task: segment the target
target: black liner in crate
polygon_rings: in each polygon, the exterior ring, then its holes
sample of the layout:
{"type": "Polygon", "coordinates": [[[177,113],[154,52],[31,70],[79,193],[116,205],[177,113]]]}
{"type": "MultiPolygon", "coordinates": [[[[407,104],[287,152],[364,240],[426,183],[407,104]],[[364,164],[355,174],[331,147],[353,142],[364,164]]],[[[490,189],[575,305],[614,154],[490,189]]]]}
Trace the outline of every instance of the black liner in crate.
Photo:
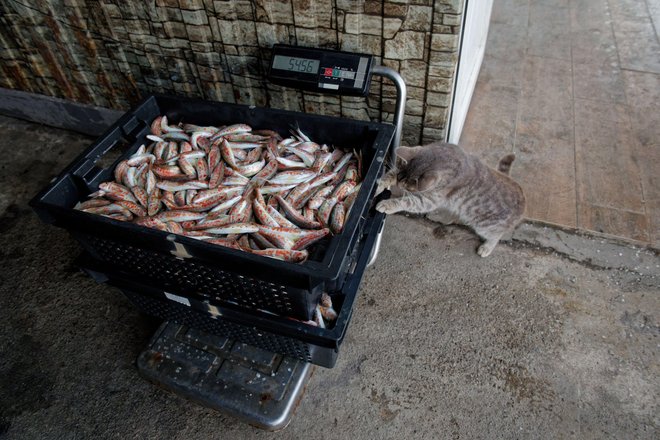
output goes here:
{"type": "Polygon", "coordinates": [[[370,219],[356,249],[358,255],[347,276],[346,281],[341,291],[332,293],[334,305],[338,313],[337,319],[331,328],[323,329],[311,326],[295,320],[258,311],[248,313],[244,310],[212,306],[208,302],[155,288],[121,276],[117,274],[103,271],[103,265],[84,255],[78,259],[78,265],[97,281],[119,288],[140,310],[147,314],[166,320],[239,341],[269,351],[325,367],[331,368],[335,365],[340,347],[351,319],[353,308],[362,278],[384,220],[384,214],[379,213],[370,219]]]}
{"type": "Polygon", "coordinates": [[[151,96],[120,118],[111,128],[83,153],[30,202],[43,221],[68,230],[92,256],[105,262],[110,269],[119,269],[129,272],[152,285],[205,295],[210,303],[236,305],[252,310],[260,309],[305,320],[310,318],[322,292],[340,289],[343,285],[357,239],[364,226],[378,178],[383,172],[384,163],[394,131],[392,125],[176,97],[151,96]],[[272,129],[287,137],[291,126],[297,126],[315,142],[362,151],[363,182],[341,234],[323,239],[311,247],[308,260],[301,264],[289,263],[212,244],[190,238],[74,210],[75,204],[97,189],[100,183],[112,179],[115,166],[145,143],[153,118],[166,114],[171,124],[182,121],[202,125],[249,124],[255,129],[272,129]]]}

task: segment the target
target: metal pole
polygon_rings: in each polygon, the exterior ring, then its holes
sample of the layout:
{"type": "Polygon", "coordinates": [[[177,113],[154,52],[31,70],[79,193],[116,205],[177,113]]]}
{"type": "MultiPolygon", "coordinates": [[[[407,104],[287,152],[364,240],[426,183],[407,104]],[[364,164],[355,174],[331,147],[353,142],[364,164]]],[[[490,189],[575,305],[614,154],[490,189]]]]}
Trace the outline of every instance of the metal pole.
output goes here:
{"type": "MultiPolygon", "coordinates": [[[[391,80],[395,85],[397,93],[396,102],[396,106],[394,114],[393,123],[395,127],[395,131],[390,153],[390,159],[393,166],[396,164],[396,151],[400,144],[402,134],[403,122],[403,118],[405,110],[407,91],[404,80],[398,72],[388,67],[382,66],[375,66],[372,70],[372,75],[377,75],[391,80]]],[[[367,267],[371,266],[377,258],[381,243],[382,237],[382,229],[377,236],[376,242],[368,263],[367,267]]]]}
{"type": "Polygon", "coordinates": [[[394,136],[390,157],[393,164],[395,163],[396,153],[396,149],[400,146],[403,124],[403,118],[405,109],[407,90],[404,80],[398,72],[388,67],[378,65],[372,68],[372,76],[380,76],[389,79],[394,83],[397,92],[396,105],[393,122],[396,130],[394,136]]]}

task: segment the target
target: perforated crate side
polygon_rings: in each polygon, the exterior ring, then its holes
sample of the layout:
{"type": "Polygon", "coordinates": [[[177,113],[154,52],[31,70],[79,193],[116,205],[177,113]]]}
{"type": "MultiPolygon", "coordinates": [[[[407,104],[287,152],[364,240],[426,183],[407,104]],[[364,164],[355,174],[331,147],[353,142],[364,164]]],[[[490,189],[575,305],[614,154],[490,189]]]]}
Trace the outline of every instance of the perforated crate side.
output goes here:
{"type": "Polygon", "coordinates": [[[308,344],[294,339],[273,334],[269,332],[219,319],[215,319],[200,312],[167,300],[160,300],[141,294],[123,289],[124,294],[139,308],[145,313],[166,320],[193,327],[206,332],[226,337],[269,351],[305,361],[315,363],[308,344]]]}
{"type": "Polygon", "coordinates": [[[133,275],[143,277],[144,281],[149,281],[172,288],[180,292],[192,292],[214,304],[228,303],[250,309],[261,309],[285,316],[290,316],[302,319],[310,319],[313,307],[318,301],[320,294],[313,293],[223,270],[192,259],[180,259],[173,256],[131,245],[126,243],[86,234],[78,234],[79,241],[95,255],[104,261],[133,275]]]}

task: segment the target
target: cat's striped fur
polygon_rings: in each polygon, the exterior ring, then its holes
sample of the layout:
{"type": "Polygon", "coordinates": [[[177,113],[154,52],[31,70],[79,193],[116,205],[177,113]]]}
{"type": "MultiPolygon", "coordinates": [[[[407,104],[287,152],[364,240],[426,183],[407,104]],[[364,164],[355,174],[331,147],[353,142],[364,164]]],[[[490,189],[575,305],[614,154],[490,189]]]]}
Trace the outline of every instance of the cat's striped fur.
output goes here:
{"type": "Polygon", "coordinates": [[[504,234],[511,232],[521,220],[525,209],[525,198],[522,189],[508,174],[515,155],[506,155],[500,162],[497,171],[484,164],[476,157],[466,153],[455,145],[444,143],[435,143],[430,145],[417,147],[400,147],[397,151],[397,166],[388,172],[379,182],[378,192],[393,186],[393,198],[381,201],[377,204],[377,210],[389,214],[404,211],[415,213],[426,213],[439,210],[444,216],[443,223],[460,223],[470,227],[485,240],[476,252],[483,257],[488,256],[504,234]]]}

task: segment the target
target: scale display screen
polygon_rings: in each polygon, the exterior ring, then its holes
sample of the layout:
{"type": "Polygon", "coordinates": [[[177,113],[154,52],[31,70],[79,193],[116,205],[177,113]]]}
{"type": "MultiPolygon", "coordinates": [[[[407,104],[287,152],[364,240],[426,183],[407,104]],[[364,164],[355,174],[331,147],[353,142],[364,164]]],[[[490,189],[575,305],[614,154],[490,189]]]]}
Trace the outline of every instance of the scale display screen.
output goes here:
{"type": "Polygon", "coordinates": [[[366,54],[359,54],[325,49],[307,48],[284,45],[274,45],[269,72],[269,78],[273,83],[289,87],[324,93],[342,95],[367,96],[369,88],[373,56],[366,54]]]}
{"type": "Polygon", "coordinates": [[[318,73],[320,62],[320,60],[300,58],[290,56],[276,55],[273,60],[272,68],[276,69],[310,73],[318,73]]]}

